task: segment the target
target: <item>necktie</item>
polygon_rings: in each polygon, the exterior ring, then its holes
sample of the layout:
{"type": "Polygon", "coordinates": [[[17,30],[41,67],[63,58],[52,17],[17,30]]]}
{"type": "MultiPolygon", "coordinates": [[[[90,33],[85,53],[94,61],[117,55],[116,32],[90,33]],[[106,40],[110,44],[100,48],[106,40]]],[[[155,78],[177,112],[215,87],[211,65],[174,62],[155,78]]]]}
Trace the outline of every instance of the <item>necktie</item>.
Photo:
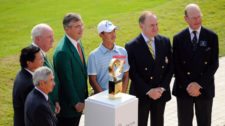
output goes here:
{"type": "Polygon", "coordinates": [[[194,52],[197,48],[197,37],[196,33],[198,32],[195,31],[191,32],[195,35],[194,36],[192,40],[193,48],[194,52]]]}
{"type": "Polygon", "coordinates": [[[152,45],[153,40],[152,42],[151,38],[148,42],[147,40],[147,44],[149,48],[149,50],[152,55],[153,59],[155,59],[155,55],[152,45]]]}
{"type": "Polygon", "coordinates": [[[77,43],[77,49],[81,60],[83,64],[84,62],[82,51],[80,45],[80,43],[77,43]]]}

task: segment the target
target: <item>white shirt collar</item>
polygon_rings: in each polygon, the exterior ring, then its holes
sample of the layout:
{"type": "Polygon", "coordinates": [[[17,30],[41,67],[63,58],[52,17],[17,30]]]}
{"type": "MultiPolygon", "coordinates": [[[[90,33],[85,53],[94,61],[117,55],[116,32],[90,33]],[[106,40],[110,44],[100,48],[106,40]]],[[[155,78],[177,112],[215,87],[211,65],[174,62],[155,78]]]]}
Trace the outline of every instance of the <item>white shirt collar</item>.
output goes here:
{"type": "Polygon", "coordinates": [[[77,41],[73,39],[70,37],[68,37],[70,36],[66,34],[67,37],[75,47],[77,50],[77,45],[79,42],[79,40],[77,41]]]}
{"type": "MultiPolygon", "coordinates": [[[[146,43],[147,42],[149,41],[149,39],[143,32],[141,33],[146,43]]],[[[155,37],[151,38],[154,43],[154,38],[155,37]]]]}
{"type": "Polygon", "coordinates": [[[46,52],[41,49],[35,42],[32,42],[32,45],[40,48],[42,56],[46,57],[46,52]]]}
{"type": "Polygon", "coordinates": [[[27,71],[33,76],[34,72],[33,72],[26,68],[23,68],[27,71]]]}
{"type": "Polygon", "coordinates": [[[201,25],[197,30],[193,30],[193,29],[189,27],[188,30],[189,28],[189,32],[191,36],[192,39],[194,35],[193,36],[193,31],[196,31],[196,35],[198,39],[199,38],[201,27],[201,25]]]}
{"type": "Polygon", "coordinates": [[[40,92],[40,93],[44,95],[45,98],[48,102],[48,95],[43,92],[43,91],[36,87],[34,88],[40,92]]]}

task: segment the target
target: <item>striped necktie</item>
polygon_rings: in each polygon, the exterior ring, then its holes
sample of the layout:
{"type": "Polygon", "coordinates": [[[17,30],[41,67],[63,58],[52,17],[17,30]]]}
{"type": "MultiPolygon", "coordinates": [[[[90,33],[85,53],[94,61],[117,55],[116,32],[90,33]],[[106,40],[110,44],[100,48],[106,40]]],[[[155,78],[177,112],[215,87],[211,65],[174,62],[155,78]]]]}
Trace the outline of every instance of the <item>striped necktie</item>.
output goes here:
{"type": "Polygon", "coordinates": [[[149,50],[152,55],[153,59],[155,59],[155,54],[152,44],[153,41],[150,39],[151,40],[147,41],[147,44],[149,48],[149,50]]]}
{"type": "Polygon", "coordinates": [[[80,43],[77,43],[77,49],[82,63],[84,64],[84,61],[82,51],[80,45],[80,43]]]}

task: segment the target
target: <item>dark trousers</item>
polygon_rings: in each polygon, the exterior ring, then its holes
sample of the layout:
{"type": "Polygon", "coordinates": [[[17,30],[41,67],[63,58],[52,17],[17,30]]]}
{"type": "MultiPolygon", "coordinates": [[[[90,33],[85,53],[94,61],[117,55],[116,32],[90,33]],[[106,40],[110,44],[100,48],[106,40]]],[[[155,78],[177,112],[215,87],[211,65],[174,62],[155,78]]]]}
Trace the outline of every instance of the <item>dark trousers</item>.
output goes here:
{"type": "Polygon", "coordinates": [[[79,126],[79,124],[81,116],[70,118],[63,117],[59,116],[58,119],[58,126],[79,126]]]}
{"type": "Polygon", "coordinates": [[[150,103],[148,102],[146,102],[139,100],[138,109],[138,126],[147,126],[148,122],[149,113],[150,111],[150,118],[151,126],[163,126],[164,124],[164,113],[166,102],[162,102],[154,101],[150,103]]]}
{"type": "Polygon", "coordinates": [[[194,113],[194,108],[195,110],[195,111],[197,123],[198,126],[211,126],[211,117],[212,109],[213,99],[207,99],[189,98],[177,98],[177,102],[178,118],[178,126],[192,126],[193,117],[194,113]]]}

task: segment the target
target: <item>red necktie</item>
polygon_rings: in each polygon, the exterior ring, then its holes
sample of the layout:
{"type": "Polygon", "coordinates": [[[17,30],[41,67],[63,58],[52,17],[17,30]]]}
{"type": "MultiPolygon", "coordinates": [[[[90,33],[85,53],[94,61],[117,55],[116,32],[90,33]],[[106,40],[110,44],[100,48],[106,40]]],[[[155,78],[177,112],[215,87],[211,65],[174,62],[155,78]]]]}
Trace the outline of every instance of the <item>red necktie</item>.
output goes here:
{"type": "Polygon", "coordinates": [[[77,43],[77,49],[81,60],[83,64],[84,62],[82,51],[80,45],[80,43],[77,43]]]}

